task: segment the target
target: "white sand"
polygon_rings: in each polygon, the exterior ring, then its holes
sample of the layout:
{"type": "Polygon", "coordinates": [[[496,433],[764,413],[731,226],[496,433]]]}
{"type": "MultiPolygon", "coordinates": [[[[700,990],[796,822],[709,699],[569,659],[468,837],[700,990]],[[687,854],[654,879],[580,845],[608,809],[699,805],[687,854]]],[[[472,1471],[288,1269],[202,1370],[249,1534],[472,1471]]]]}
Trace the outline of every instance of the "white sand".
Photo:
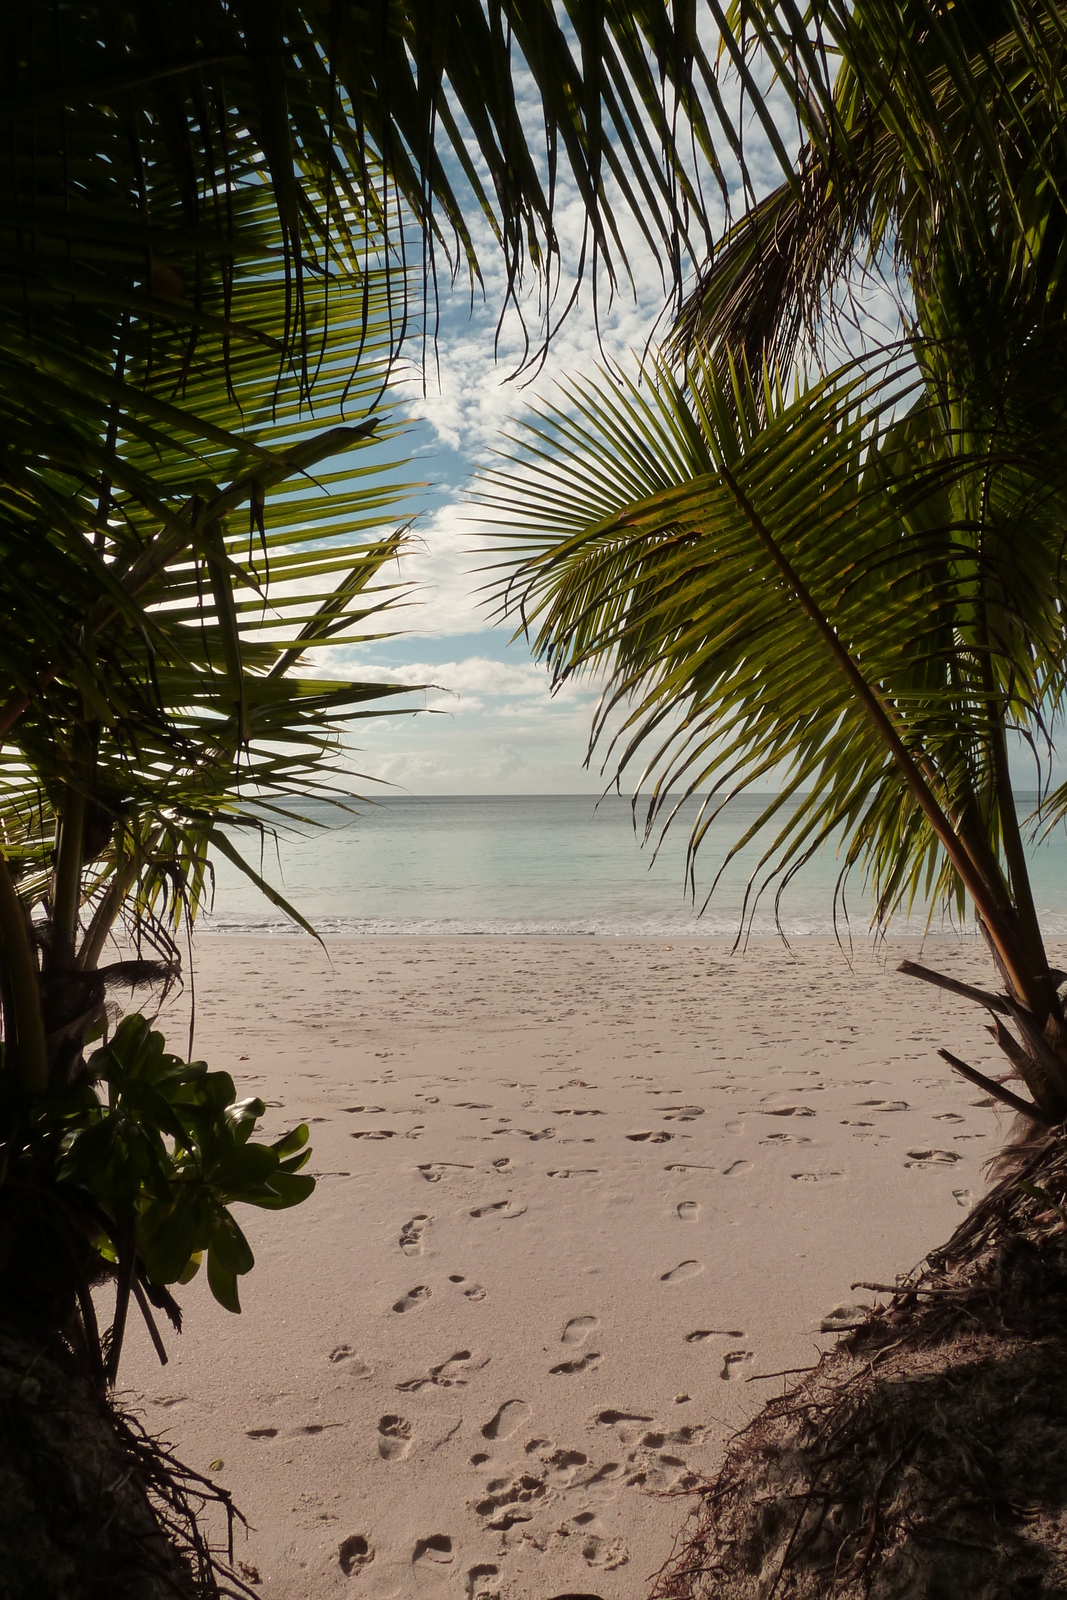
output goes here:
{"type": "MultiPolygon", "coordinates": [[[[317,1193],[296,1211],[240,1215],[258,1256],[237,1318],[214,1305],[201,1278],[181,1292],[188,1326],[161,1370],[140,1324],[132,1326],[121,1377],[127,1396],[196,1468],[214,1468],[254,1525],[236,1552],[271,1600],[348,1596],[536,1600],[572,1593],[641,1600],[684,1518],[691,1475],[713,1473],[725,1438],[788,1380],[763,1376],[812,1364],[832,1338],[817,1331],[827,1312],[872,1295],[850,1291],[855,1278],[890,1281],[948,1235],[983,1184],[981,1165],[997,1145],[998,1113],[936,1058],[939,1043],[988,1070],[1000,1065],[978,1009],[895,974],[902,948],[857,951],[853,971],[830,941],[755,944],[743,958],[718,945],[515,939],[347,941],[331,946],[332,967],[311,940],[202,939],[198,947],[197,1051],[270,1103],[270,1133],[305,1118],[312,1126],[317,1193]]],[[[930,963],[974,982],[991,980],[984,950],[937,939],[926,948],[930,963]]]]}

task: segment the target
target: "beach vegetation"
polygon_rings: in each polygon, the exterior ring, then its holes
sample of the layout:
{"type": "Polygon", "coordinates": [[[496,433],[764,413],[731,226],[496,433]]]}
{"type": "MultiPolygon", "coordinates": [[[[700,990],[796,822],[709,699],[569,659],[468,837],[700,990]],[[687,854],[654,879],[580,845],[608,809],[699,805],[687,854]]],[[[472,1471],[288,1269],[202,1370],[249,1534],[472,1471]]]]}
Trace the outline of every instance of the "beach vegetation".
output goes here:
{"type": "Polygon", "coordinates": [[[568,270],[626,276],[621,217],[631,218],[676,285],[708,219],[676,143],[678,103],[714,145],[694,99],[693,74],[708,67],[696,38],[673,31],[655,5],[611,15],[582,5],[565,31],[553,6],[278,4],[107,4],[18,0],[4,12],[6,136],[0,162],[0,739],[0,1353],[7,1457],[0,1548],[23,1552],[10,1575],[24,1593],[217,1592],[216,1573],[189,1499],[212,1492],[107,1410],[131,1313],[140,1314],[163,1360],[158,1314],[181,1326],[175,1290],[203,1263],[213,1295],[233,1312],[253,1253],[231,1207],[295,1205],[310,1193],[306,1126],[257,1139],[263,1102],[239,1099],[232,1078],[176,1051],[153,1026],[160,996],[189,973],[180,948],[211,892],[211,852],[224,855],[303,928],[308,923],[257,870],[255,848],[273,828],[304,821],[308,796],[342,799],[354,782],[345,746],[363,718],[396,711],[404,686],[340,678],[326,664],[330,648],[378,638],[404,594],[404,467],[387,405],[416,318],[433,311],[440,272],[478,285],[484,249],[504,252],[506,301],[516,305],[524,272],[541,276],[549,337],[552,276],[561,265],[554,221],[558,174],[574,181],[587,217],[586,244],[568,270]],[[56,1431],[23,1380],[36,1363],[77,1423],[56,1431]],[[189,1556],[175,1568],[144,1542],[148,1499],[189,1556]],[[525,66],[544,102],[540,147],[524,131],[525,66]],[[104,1283],[114,1290],[110,1327],[96,1323],[104,1283]]]}
{"type": "Polygon", "coordinates": [[[763,110],[784,94],[803,136],[798,156],[780,182],[729,221],[663,347],[634,370],[563,384],[559,397],[517,426],[482,490],[504,547],[499,613],[519,621],[556,683],[596,674],[606,686],[590,739],[613,780],[633,771],[647,838],[695,794],[702,798],[688,853],[690,875],[711,822],[737,793],[773,789],[733,852],[760,843],[744,918],[764,893],[779,897],[808,858],[828,846],[842,850],[841,892],[855,871],[873,898],[875,927],[912,908],[978,922],[1003,989],[965,987],[914,962],[906,970],[983,1005],[1018,1092],[943,1050],[952,1067],[1040,1127],[1067,1119],[1067,1016],[1043,940],[1023,838],[1064,822],[1067,788],[1052,782],[1056,735],[1065,707],[1067,287],[1067,177],[1062,50],[1067,11],[1062,5],[953,7],[927,0],[887,5],[819,0],[805,12],[763,3],[734,6],[728,50],[760,62],[763,110]],[[1041,803],[1021,818],[1010,768],[1022,752],[1034,761],[1041,803]]]}
{"type": "MultiPolygon", "coordinates": [[[[292,795],[329,792],[345,729],[391,704],[397,685],[346,681],[312,665],[312,654],[377,631],[401,590],[393,573],[405,541],[380,394],[388,372],[390,287],[368,264],[333,285],[329,306],[341,358],[322,352],[313,404],[293,362],[278,210],[255,174],[255,146],[233,150],[224,240],[201,241],[166,159],[151,160],[164,128],[143,107],[130,126],[95,101],[42,128],[19,124],[5,181],[24,196],[33,225],[8,214],[3,319],[8,370],[0,407],[7,471],[2,533],[3,646],[0,899],[3,1183],[0,1187],[0,1298],[8,1314],[53,1325],[79,1344],[90,1367],[115,1382],[131,1294],[162,1351],[149,1302],[180,1322],[171,1289],[204,1258],[215,1298],[238,1311],[237,1280],[253,1259],[229,1204],[290,1205],[310,1192],[302,1127],[272,1146],[249,1138],[263,1102],[239,1103],[228,1075],[181,1063],[136,1010],[114,1031],[124,1001],[179,981],[181,938],[211,891],[210,850],[226,854],[300,922],[304,920],[263,879],[240,837],[295,816],[292,795]],[[90,1289],[106,1278],[118,1288],[112,1326],[98,1338],[90,1289]]],[[[327,322],[326,276],[308,271],[300,308],[308,338],[327,322]]]]}
{"type": "Polygon", "coordinates": [[[214,1292],[235,1310],[237,1263],[250,1255],[228,1220],[188,1250],[158,1245],[160,1195],[148,1184],[126,1196],[137,1224],[112,1216],[90,1174],[123,1161],[186,1193],[196,1120],[213,1107],[213,1138],[234,1137],[289,1202],[307,1191],[291,1142],[276,1159],[246,1139],[254,1118],[221,1081],[183,1077],[140,1015],[90,1057],[112,1029],[122,994],[178,981],[181,939],[211,890],[210,851],[224,854],[305,929],[303,916],[268,885],[239,839],[294,820],[291,796],[330,795],[343,734],[405,692],[398,684],[349,682],[315,669],[327,647],[373,638],[404,589],[392,576],[407,540],[384,396],[403,349],[421,278],[406,260],[411,240],[424,240],[421,289],[431,295],[440,251],[475,284],[481,271],[473,218],[504,253],[508,296],[557,254],[553,196],[522,128],[513,70],[521,60],[544,95],[546,146],[568,171],[585,203],[593,270],[626,270],[618,216],[629,211],[680,282],[680,257],[707,219],[676,148],[665,85],[688,106],[710,152],[714,143],[693,96],[693,69],[708,66],[698,42],[655,31],[654,8],[610,21],[577,11],[573,38],[547,6],[487,13],[473,0],[441,13],[393,5],[370,17],[354,6],[81,6],[22,0],[10,12],[6,95],[12,128],[0,169],[7,205],[0,233],[0,436],[3,442],[0,924],[4,1126],[0,1280],[28,1300],[26,1192],[51,1211],[33,1226],[79,1235],[77,1269],[59,1245],[37,1253],[39,1269],[64,1278],[67,1307],[88,1338],[86,1282],[117,1271],[122,1311],[108,1340],[107,1374],[114,1379],[126,1301],[181,1277],[205,1247],[214,1292]],[[118,927],[136,947],[123,960],[104,960],[118,927]],[[153,1068],[119,1067],[135,1035],[153,1068]],[[619,140],[641,104],[638,133],[619,140]]]}

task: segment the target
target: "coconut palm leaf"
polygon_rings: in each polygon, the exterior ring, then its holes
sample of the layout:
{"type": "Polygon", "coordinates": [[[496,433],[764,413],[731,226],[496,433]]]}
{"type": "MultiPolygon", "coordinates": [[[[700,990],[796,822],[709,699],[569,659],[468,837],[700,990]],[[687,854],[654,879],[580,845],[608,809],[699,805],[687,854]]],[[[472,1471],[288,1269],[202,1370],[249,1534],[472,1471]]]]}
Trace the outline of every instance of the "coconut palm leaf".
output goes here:
{"type": "MultiPolygon", "coordinates": [[[[163,173],[199,265],[230,248],[232,200],[250,163],[269,183],[280,227],[290,312],[282,344],[301,363],[308,353],[301,303],[308,269],[331,259],[355,272],[364,259],[367,222],[385,243],[402,250],[409,221],[428,241],[423,273],[435,277],[434,248],[480,276],[476,226],[483,219],[504,252],[509,294],[528,266],[546,276],[560,249],[554,209],[564,182],[575,189],[588,217],[587,241],[569,267],[580,275],[600,261],[613,279],[628,270],[625,222],[634,223],[678,287],[688,259],[706,252],[712,233],[699,167],[726,198],[740,145],[694,13],[649,0],[636,7],[578,1],[562,16],[545,0],[523,5],[462,0],[447,8],[397,0],[278,0],[273,5],[211,1],[108,5],[105,14],[41,0],[18,0],[10,15],[6,92],[20,181],[10,194],[27,245],[50,183],[74,197],[85,180],[84,127],[105,116],[111,127],[96,130],[93,148],[122,147],[132,156],[146,224],[154,225],[163,173]],[[540,104],[543,135],[532,136],[524,106],[531,84],[540,104]]],[[[148,252],[160,294],[177,263],[152,242],[148,252]]],[[[84,239],[92,224],[77,215],[70,225],[84,239]]],[[[106,211],[95,218],[97,239],[107,236],[106,211]]],[[[144,241],[130,239],[133,258],[145,259],[144,241]]]]}
{"type": "Polygon", "coordinates": [[[1040,988],[1041,933],[1024,905],[1006,786],[1005,724],[1036,728],[1062,694],[1061,549],[1067,502],[1039,456],[1003,448],[994,460],[982,441],[951,423],[915,377],[911,403],[878,372],[852,366],[787,397],[766,368],[758,385],[742,367],[725,379],[709,359],[690,368],[685,389],[662,363],[639,385],[570,385],[563,406],[543,411],[514,438],[510,463],[491,474],[483,495],[498,516],[507,551],[499,593],[503,612],[520,613],[556,683],[581,672],[607,675],[594,733],[616,773],[642,759],[638,790],[652,780],[645,832],[673,816],[679,796],[706,795],[691,841],[691,863],[721,803],[751,786],[781,785],[737,847],[766,839],[750,892],[782,887],[814,850],[844,839],[843,875],[858,865],[871,881],[878,920],[919,898],[972,898],[1023,994],[1040,988]]]}
{"type": "Polygon", "coordinates": [[[168,111],[125,106],[127,121],[92,103],[41,138],[31,160],[16,138],[6,172],[14,189],[27,182],[28,208],[0,224],[0,430],[0,577],[6,625],[0,644],[0,801],[7,819],[7,852],[24,909],[35,917],[47,967],[92,969],[123,906],[154,923],[163,946],[210,889],[207,844],[223,818],[261,833],[271,797],[331,790],[345,729],[396,700],[398,686],[333,680],[309,664],[330,646],[377,636],[389,626],[385,614],[406,592],[394,573],[406,539],[396,525],[403,496],[380,403],[394,349],[396,274],[379,265],[380,243],[361,214],[343,213],[349,239],[364,239],[358,274],[306,273],[298,304],[303,336],[321,351],[313,381],[292,348],[293,300],[286,279],[286,238],[247,129],[230,148],[224,236],[203,237],[176,179],[168,111]]]}
{"type": "Polygon", "coordinates": [[[837,297],[869,270],[881,273],[889,260],[913,288],[930,288],[939,273],[971,260],[995,237],[997,253],[1012,265],[1014,300],[1026,296],[1039,323],[1062,315],[1067,242],[1064,42],[1067,37],[1067,8],[1056,0],[982,8],[944,6],[937,0],[910,0],[889,5],[820,0],[801,15],[794,6],[740,2],[730,8],[725,25],[771,68],[775,88],[789,97],[803,140],[795,167],[774,191],[747,206],[718,242],[675,326],[673,351],[681,356],[692,343],[742,353],[757,366],[765,357],[789,369],[801,331],[816,342],[837,297]]]}

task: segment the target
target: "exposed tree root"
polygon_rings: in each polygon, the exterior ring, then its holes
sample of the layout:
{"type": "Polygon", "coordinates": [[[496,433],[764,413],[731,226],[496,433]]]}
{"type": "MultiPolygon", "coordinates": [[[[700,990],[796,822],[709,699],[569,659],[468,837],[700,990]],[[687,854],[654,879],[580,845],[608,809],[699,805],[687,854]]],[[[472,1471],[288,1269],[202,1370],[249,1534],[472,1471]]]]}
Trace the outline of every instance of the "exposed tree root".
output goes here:
{"type": "Polygon", "coordinates": [[[73,1355],[56,1342],[48,1345],[13,1330],[0,1328],[0,1600],[217,1600],[254,1593],[232,1571],[232,1529],[237,1514],[225,1491],[177,1461],[166,1447],[149,1437],[135,1419],[122,1415],[73,1355]],[[228,1529],[227,1559],[210,1545],[199,1520],[211,1503],[220,1508],[228,1529]]]}
{"type": "Polygon", "coordinates": [[[771,1403],[733,1442],[717,1479],[706,1487],[653,1591],[653,1600],[813,1600],[817,1597],[1004,1600],[1067,1595],[1067,1231],[1061,1207],[1067,1190],[1067,1137],[1056,1131],[1020,1156],[1020,1165],[982,1200],[949,1241],[787,1395],[771,1403]]]}

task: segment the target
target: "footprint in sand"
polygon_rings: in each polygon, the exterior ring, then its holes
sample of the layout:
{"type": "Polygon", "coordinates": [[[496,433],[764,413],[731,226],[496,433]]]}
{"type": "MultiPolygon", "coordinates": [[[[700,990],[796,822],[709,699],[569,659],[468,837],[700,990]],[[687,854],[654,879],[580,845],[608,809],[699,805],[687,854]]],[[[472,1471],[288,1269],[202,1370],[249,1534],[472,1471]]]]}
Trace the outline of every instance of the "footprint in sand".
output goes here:
{"type": "Polygon", "coordinates": [[[597,1365],[601,1359],[600,1352],[590,1351],[580,1358],[558,1364],[550,1368],[550,1375],[573,1375],[589,1369],[597,1365]]]}
{"type": "Polygon", "coordinates": [[[450,1163],[427,1163],[419,1164],[417,1169],[426,1181],[433,1183],[440,1182],[446,1176],[450,1169],[474,1170],[472,1164],[450,1163]]]}
{"type": "Polygon", "coordinates": [[[350,1135],[353,1139],[364,1139],[377,1141],[390,1139],[396,1136],[395,1131],[391,1130],[379,1129],[381,1130],[364,1130],[352,1132],[350,1135]]]}
{"type": "Polygon", "coordinates": [[[415,1567],[423,1566],[428,1569],[434,1567],[443,1567],[451,1564],[454,1559],[453,1542],[449,1536],[441,1534],[432,1534],[425,1538],[417,1540],[413,1548],[412,1563],[415,1567]]]}
{"type": "MultiPolygon", "coordinates": [[[[643,1411],[618,1411],[610,1405],[607,1411],[599,1411],[592,1419],[603,1427],[611,1427],[616,1435],[616,1443],[627,1451],[645,1431],[641,1425],[654,1420],[643,1411]]],[[[604,1483],[622,1473],[622,1466],[616,1461],[607,1461],[596,1471],[581,1478],[582,1488],[590,1488],[597,1483],[604,1483]]]]}
{"type": "Polygon", "coordinates": [[[494,1600],[497,1593],[492,1581],[499,1575],[499,1567],[492,1563],[480,1563],[471,1567],[467,1574],[467,1600],[494,1600]]]}
{"type": "Polygon", "coordinates": [[[375,1553],[373,1547],[364,1535],[352,1535],[344,1540],[340,1546],[338,1555],[339,1563],[345,1575],[350,1576],[373,1561],[375,1553]]]}
{"type": "Polygon", "coordinates": [[[667,1121],[690,1122],[705,1114],[704,1108],[695,1106],[680,1106],[671,1108],[663,1113],[663,1120],[667,1121]]]}
{"type": "Polygon", "coordinates": [[[694,1222],[699,1218],[700,1207],[699,1203],[694,1201],[684,1201],[677,1204],[676,1211],[678,1219],[685,1222],[694,1222]]]}
{"type": "Polygon", "coordinates": [[[494,1215],[503,1219],[514,1219],[525,1214],[527,1207],[510,1200],[505,1200],[492,1203],[473,1209],[469,1213],[471,1217],[480,1218],[494,1215]]]}
{"type": "Polygon", "coordinates": [[[973,1197],[972,1190],[966,1189],[953,1190],[953,1196],[961,1208],[970,1209],[973,1197]]]}
{"type": "Polygon", "coordinates": [[[426,1214],[418,1214],[403,1225],[399,1238],[399,1246],[406,1255],[413,1255],[421,1253],[423,1248],[422,1237],[424,1231],[431,1220],[430,1216],[426,1214]]]}
{"type": "Polygon", "coordinates": [[[809,1183],[815,1183],[839,1181],[846,1175],[840,1169],[814,1172],[798,1172],[791,1175],[794,1181],[809,1183]]]}
{"type": "Polygon", "coordinates": [[[505,1173],[512,1170],[513,1164],[507,1156],[493,1159],[492,1165],[498,1172],[505,1173]]]}
{"type": "Polygon", "coordinates": [[[432,1295],[429,1287],[424,1285],[417,1285],[394,1303],[392,1308],[394,1312],[403,1313],[420,1305],[432,1295]]]}
{"type": "Polygon", "coordinates": [[[714,1337],[723,1337],[738,1339],[744,1337],[744,1330],[737,1330],[697,1329],[684,1336],[686,1343],[700,1343],[714,1337]]]}
{"type": "Polygon", "coordinates": [[[627,1564],[630,1558],[628,1549],[621,1539],[616,1538],[609,1540],[597,1534],[591,1534],[586,1537],[581,1546],[583,1558],[589,1566],[611,1571],[627,1564]]]}
{"type": "Polygon", "coordinates": [[[586,1175],[599,1175],[599,1169],[572,1169],[565,1168],[561,1169],[550,1169],[547,1174],[548,1178],[567,1179],[573,1176],[586,1175]]]}
{"type": "Polygon", "coordinates": [[[504,1440],[510,1437],[532,1414],[530,1406],[523,1399],[511,1399],[500,1406],[492,1418],[482,1426],[481,1432],[483,1437],[490,1440],[504,1440]]]}
{"type": "Polygon", "coordinates": [[[331,1363],[351,1362],[351,1366],[345,1368],[351,1376],[362,1378],[369,1378],[373,1376],[373,1367],[358,1356],[351,1346],[343,1343],[330,1352],[328,1358],[331,1363]]]}
{"type": "Polygon", "coordinates": [[[776,1144],[806,1144],[811,1143],[810,1137],[784,1132],[776,1132],[759,1141],[761,1145],[776,1144]]]}
{"type": "Polygon", "coordinates": [[[915,1149],[907,1151],[908,1159],[904,1165],[909,1168],[924,1168],[937,1165],[946,1165],[953,1164],[961,1158],[959,1153],[933,1149],[915,1149]]]}
{"type": "MultiPolygon", "coordinates": [[[[634,1413],[609,1407],[593,1416],[592,1423],[614,1429],[617,1446],[629,1450],[644,1431],[643,1425],[653,1420],[649,1414],[634,1413]]],[[[618,1478],[626,1470],[616,1458],[608,1461],[593,1473],[584,1475],[581,1480],[581,1487],[588,1488],[598,1483],[618,1478]]]]}
{"type": "Polygon", "coordinates": [[[379,1438],[378,1443],[379,1454],[384,1459],[403,1459],[410,1451],[412,1440],[412,1425],[406,1419],[394,1414],[386,1414],[380,1418],[378,1425],[379,1438]]]}
{"type": "Polygon", "coordinates": [[[816,1115],[815,1111],[809,1107],[798,1105],[789,1105],[780,1107],[768,1108],[761,1108],[759,1114],[768,1116],[783,1117],[812,1117],[816,1115]]]}
{"type": "Polygon", "coordinates": [[[693,1277],[703,1272],[704,1268],[702,1263],[692,1259],[688,1259],[681,1262],[673,1268],[661,1275],[660,1281],[667,1283],[679,1282],[693,1277]]]}
{"type": "Polygon", "coordinates": [[[395,1386],[399,1393],[417,1393],[429,1386],[445,1388],[465,1386],[473,1372],[479,1371],[489,1363],[488,1355],[476,1362],[470,1350],[458,1350],[437,1366],[430,1368],[428,1374],[397,1382],[395,1386]]]}
{"type": "Polygon", "coordinates": [[[545,1480],[530,1472],[526,1472],[513,1479],[495,1478],[488,1483],[485,1497],[475,1504],[474,1509],[479,1516],[491,1518],[487,1526],[495,1531],[506,1531],[517,1522],[532,1521],[533,1511],[525,1509],[531,1502],[544,1498],[547,1492],[545,1480]]]}
{"type": "Polygon", "coordinates": [[[745,1366],[753,1360],[753,1353],[745,1350],[734,1350],[726,1353],[720,1375],[721,1380],[734,1381],[742,1377],[745,1366]]]}
{"type": "Polygon", "coordinates": [[[625,1136],[629,1141],[634,1142],[664,1143],[672,1139],[673,1135],[665,1131],[646,1131],[629,1134],[625,1136]]]}
{"type": "MultiPolygon", "coordinates": [[[[545,1465],[569,1483],[578,1468],[589,1465],[589,1458],[584,1452],[572,1449],[556,1448],[546,1455],[541,1455],[545,1465]]],[[[528,1454],[531,1453],[529,1443],[526,1448],[528,1454]]],[[[536,1443],[546,1443],[540,1440],[536,1443]]]]}
{"type": "Polygon", "coordinates": [[[593,1315],[580,1315],[570,1319],[565,1326],[561,1336],[561,1342],[570,1345],[579,1345],[585,1342],[599,1325],[599,1319],[593,1315]]]}

